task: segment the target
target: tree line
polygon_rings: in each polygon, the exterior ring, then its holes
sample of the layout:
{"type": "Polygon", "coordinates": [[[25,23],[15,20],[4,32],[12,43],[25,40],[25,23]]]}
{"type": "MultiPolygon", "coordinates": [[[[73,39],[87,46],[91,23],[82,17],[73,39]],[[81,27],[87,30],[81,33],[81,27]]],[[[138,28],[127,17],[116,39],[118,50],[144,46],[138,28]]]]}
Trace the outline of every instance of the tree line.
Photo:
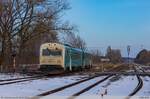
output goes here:
{"type": "MultiPolygon", "coordinates": [[[[0,3],[0,65],[2,70],[7,70],[11,68],[12,68],[14,56],[15,56],[16,60],[16,66],[19,66],[19,64],[35,64],[39,62],[39,50],[40,46],[42,43],[51,42],[61,42],[69,44],[74,47],[79,48],[83,50],[87,50],[86,43],[80,36],[76,34],[78,31],[76,27],[77,26],[72,25],[68,22],[65,21],[65,22],[61,19],[65,12],[71,8],[69,2],[66,0],[1,0],[0,3]],[[62,34],[63,38],[60,39],[58,35],[62,34]]],[[[110,61],[115,63],[121,61],[121,55],[120,50],[111,49],[111,47],[108,47],[106,57],[110,59],[110,61]]],[[[93,56],[93,61],[99,61],[101,54],[98,50],[96,51],[91,51],[92,58],[93,56]]]]}
{"type": "Polygon", "coordinates": [[[107,51],[106,49],[106,54],[105,55],[101,55],[103,54],[98,50],[93,50],[91,51],[92,55],[92,59],[94,63],[99,63],[103,61],[100,59],[104,59],[108,61],[106,62],[114,63],[114,64],[123,62],[123,61],[120,49],[112,49],[111,46],[108,46],[107,51]]]}
{"type": "Polygon", "coordinates": [[[38,63],[39,59],[38,60],[39,52],[39,48],[42,43],[49,42],[60,42],[58,35],[61,33],[68,33],[68,36],[71,32],[76,43],[73,46],[85,48],[86,43],[85,45],[84,39],[83,41],[82,38],[77,35],[77,36],[74,34],[75,30],[75,26],[72,25],[67,22],[62,21],[61,17],[64,15],[65,11],[69,10],[71,8],[69,2],[66,0],[1,0],[0,3],[0,63],[1,67],[3,70],[7,70],[11,68],[13,64],[13,59],[15,55],[16,59],[16,63],[19,67],[19,64],[31,64],[38,63]],[[80,46],[79,43],[82,44],[80,43],[84,44],[80,46]]]}
{"type": "Polygon", "coordinates": [[[137,55],[135,59],[135,62],[142,64],[149,65],[150,63],[150,51],[149,51],[145,49],[144,49],[140,51],[137,55]]]}

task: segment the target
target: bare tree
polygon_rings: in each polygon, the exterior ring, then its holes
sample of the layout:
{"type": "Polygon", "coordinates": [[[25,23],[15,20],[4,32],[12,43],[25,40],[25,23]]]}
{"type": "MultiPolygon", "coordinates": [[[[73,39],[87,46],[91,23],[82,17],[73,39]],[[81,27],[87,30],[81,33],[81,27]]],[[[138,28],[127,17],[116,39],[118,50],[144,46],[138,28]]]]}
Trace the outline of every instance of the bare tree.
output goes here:
{"type": "Polygon", "coordinates": [[[135,62],[142,64],[149,65],[150,63],[150,51],[149,51],[145,49],[144,49],[140,51],[137,55],[135,59],[135,62]]]}
{"type": "Polygon", "coordinates": [[[92,57],[92,61],[95,65],[96,64],[100,63],[102,54],[98,49],[94,49],[96,50],[91,50],[90,52],[92,57]]]}
{"type": "Polygon", "coordinates": [[[106,57],[109,58],[112,63],[117,63],[122,61],[121,51],[118,49],[111,49],[111,46],[108,46],[107,50],[106,57]]]}
{"type": "Polygon", "coordinates": [[[43,36],[43,35],[47,35],[51,37],[50,39],[57,40],[57,35],[58,31],[69,31],[73,29],[68,25],[70,24],[63,23],[60,21],[60,17],[62,16],[64,11],[70,8],[68,2],[65,0],[1,0],[0,5],[0,10],[1,14],[0,21],[0,35],[1,55],[1,61],[3,65],[8,65],[12,64],[12,58],[11,56],[15,51],[17,55],[19,57],[21,57],[24,52],[23,50],[29,49],[28,47],[35,38],[39,38],[43,36]]]}
{"type": "Polygon", "coordinates": [[[84,40],[78,35],[74,34],[76,33],[71,32],[69,34],[68,32],[65,38],[64,37],[64,42],[71,45],[72,47],[79,48],[83,50],[87,49],[86,48],[86,44],[84,40]]]}

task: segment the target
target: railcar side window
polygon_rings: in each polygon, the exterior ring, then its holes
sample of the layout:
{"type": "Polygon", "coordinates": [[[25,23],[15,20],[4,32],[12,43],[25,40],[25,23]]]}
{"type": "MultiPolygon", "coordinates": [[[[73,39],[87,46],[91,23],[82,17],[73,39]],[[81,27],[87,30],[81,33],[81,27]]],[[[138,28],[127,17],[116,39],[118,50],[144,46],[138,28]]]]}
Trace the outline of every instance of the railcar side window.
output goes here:
{"type": "Polygon", "coordinates": [[[81,54],[79,53],[73,53],[72,56],[72,58],[78,60],[76,59],[81,59],[81,54]]]}
{"type": "Polygon", "coordinates": [[[63,53],[59,50],[55,50],[43,49],[42,54],[44,56],[61,56],[62,54],[63,53]]]}

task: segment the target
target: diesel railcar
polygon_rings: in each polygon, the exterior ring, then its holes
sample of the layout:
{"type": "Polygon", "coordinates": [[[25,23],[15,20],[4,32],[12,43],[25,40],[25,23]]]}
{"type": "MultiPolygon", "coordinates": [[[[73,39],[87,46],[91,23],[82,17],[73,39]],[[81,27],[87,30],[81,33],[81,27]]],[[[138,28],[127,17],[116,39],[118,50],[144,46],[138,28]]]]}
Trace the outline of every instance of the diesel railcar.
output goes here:
{"type": "Polygon", "coordinates": [[[92,64],[90,54],[80,49],[71,47],[71,46],[65,44],[55,43],[44,43],[46,44],[42,44],[40,48],[40,70],[50,70],[48,71],[57,70],[71,71],[80,69],[89,68],[92,64]]]}

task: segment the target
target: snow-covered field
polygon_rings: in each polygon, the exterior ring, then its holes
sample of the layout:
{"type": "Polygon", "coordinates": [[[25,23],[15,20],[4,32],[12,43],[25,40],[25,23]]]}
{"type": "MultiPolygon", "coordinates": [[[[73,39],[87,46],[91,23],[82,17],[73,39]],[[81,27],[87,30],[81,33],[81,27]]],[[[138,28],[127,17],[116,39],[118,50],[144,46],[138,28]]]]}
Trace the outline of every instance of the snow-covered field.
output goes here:
{"type": "Polygon", "coordinates": [[[69,84],[85,78],[89,75],[84,75],[86,76],[71,76],[61,77],[51,78],[47,78],[36,80],[29,81],[17,83],[8,85],[4,85],[0,86],[0,96],[20,97],[24,96],[22,97],[31,96],[35,96],[39,94],[53,89],[69,84]]]}
{"type": "Polygon", "coordinates": [[[6,73],[8,74],[4,73],[0,73],[0,80],[10,79],[21,78],[26,77],[30,77],[26,75],[23,75],[22,73],[22,75],[18,73],[13,73],[15,74],[11,73],[6,73]]]}
{"type": "MultiPolygon", "coordinates": [[[[52,78],[44,78],[42,79],[29,81],[23,82],[7,85],[1,85],[0,88],[0,96],[5,97],[32,97],[47,91],[49,91],[59,87],[73,83],[77,81],[82,80],[88,77],[89,75],[75,75],[73,76],[58,77],[52,78]]],[[[91,99],[98,99],[95,97],[99,97],[99,99],[101,99],[103,94],[107,91],[107,95],[105,95],[102,97],[105,99],[104,97],[108,97],[106,99],[120,99],[120,97],[129,95],[134,89],[137,85],[138,84],[136,76],[120,76],[114,77],[114,76],[103,82],[97,86],[91,89],[83,94],[81,94],[81,97],[77,97],[77,99],[90,99],[90,97],[94,97],[91,99]]],[[[83,89],[99,80],[100,80],[106,76],[102,76],[91,80],[72,87],[51,95],[51,97],[48,96],[43,98],[52,99],[52,97],[59,97],[59,99],[63,99],[61,98],[64,97],[64,99],[69,96],[83,89]]],[[[146,76],[147,77],[142,77],[143,81],[144,84],[142,89],[135,95],[140,96],[150,96],[150,77],[146,76]]],[[[10,77],[13,75],[6,75],[2,74],[1,76],[0,74],[0,79],[10,79],[18,77],[24,77],[22,76],[16,76],[10,77]]]]}
{"type": "Polygon", "coordinates": [[[54,97],[52,98],[56,97],[55,98],[63,99],[67,99],[74,94],[80,91],[88,86],[89,86],[100,80],[101,80],[105,77],[107,76],[100,76],[102,77],[97,77],[88,81],[82,83],[77,85],[63,90],[59,92],[55,93],[54,94],[43,97],[45,99],[45,98],[48,99],[54,97]]]}
{"type": "Polygon", "coordinates": [[[54,94],[51,95],[58,96],[60,95],[61,96],[70,96],[76,93],[77,92],[78,92],[83,89],[87,87],[88,86],[89,86],[98,81],[103,79],[105,77],[104,76],[100,77],[97,77],[89,81],[87,81],[77,85],[70,88],[68,88],[60,92],[58,92],[54,94]]]}
{"type": "MultiPolygon", "coordinates": [[[[95,87],[76,98],[77,99],[92,99],[90,98],[95,99],[123,99],[127,97],[136,87],[138,83],[137,81],[137,77],[135,76],[123,76],[116,78],[114,77],[107,80],[95,87]],[[106,95],[102,95],[106,92],[108,93],[106,95]]],[[[64,91],[48,96],[44,97],[44,98],[48,99],[54,97],[60,99],[66,99],[74,93],[84,88],[86,84],[85,84],[83,85],[82,85],[74,87],[67,89],[64,91]],[[62,96],[64,97],[61,97],[62,96]]],[[[149,84],[150,78],[148,77],[144,77],[143,80],[144,84],[145,84],[141,90],[135,95],[137,96],[130,98],[133,99],[138,99],[142,97],[140,96],[150,96],[150,82],[149,84]]]]}
{"type": "Polygon", "coordinates": [[[107,80],[104,82],[93,88],[89,91],[83,94],[84,95],[103,95],[101,94],[105,93],[106,90],[107,94],[107,95],[112,96],[126,96],[131,92],[132,92],[135,87],[136,87],[137,83],[137,78],[133,76],[123,76],[117,79],[120,79],[118,80],[116,79],[115,81],[115,78],[110,78],[112,79],[107,80]]]}
{"type": "MultiPolygon", "coordinates": [[[[122,76],[119,80],[113,81],[108,81],[108,80],[104,82],[98,86],[97,86],[93,88],[89,91],[83,94],[81,94],[83,95],[77,98],[78,99],[86,99],[88,95],[90,97],[94,96],[93,97],[93,99],[100,99],[99,95],[103,99],[103,98],[106,99],[122,99],[127,97],[125,96],[128,96],[134,89],[137,85],[137,80],[136,76],[122,76]],[[101,96],[106,92],[107,90],[107,95],[101,96]]],[[[143,99],[150,99],[150,77],[142,77],[143,82],[144,84],[141,90],[133,97],[130,99],[140,99],[144,96],[145,98],[143,99]]]]}

